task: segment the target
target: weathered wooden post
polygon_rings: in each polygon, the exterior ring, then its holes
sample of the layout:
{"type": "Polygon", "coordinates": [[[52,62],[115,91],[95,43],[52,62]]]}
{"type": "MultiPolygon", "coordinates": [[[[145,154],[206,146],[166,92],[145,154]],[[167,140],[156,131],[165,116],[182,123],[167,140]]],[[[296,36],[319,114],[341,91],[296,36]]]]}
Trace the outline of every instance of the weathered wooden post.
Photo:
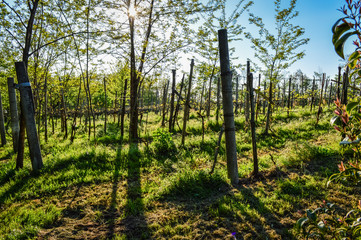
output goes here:
{"type": "Polygon", "coordinates": [[[178,97],[177,104],[176,106],[174,115],[172,123],[172,128],[174,131],[175,123],[177,120],[177,118],[179,110],[182,97],[181,97],[184,84],[185,75],[184,73],[181,81],[180,89],[178,97]]]}
{"type": "Polygon", "coordinates": [[[5,127],[4,122],[5,124],[4,118],[3,109],[1,93],[0,94],[0,130],[1,140],[1,144],[2,146],[6,145],[6,136],[5,127]]]}
{"type": "Polygon", "coordinates": [[[259,107],[260,103],[260,93],[261,89],[260,91],[261,87],[261,74],[259,74],[258,83],[258,89],[257,98],[256,105],[257,103],[256,110],[256,121],[255,119],[256,123],[258,120],[258,116],[260,105],[259,107]]]}
{"type": "Polygon", "coordinates": [[[315,78],[313,78],[312,90],[311,95],[311,104],[310,111],[312,112],[313,105],[315,101],[315,97],[314,94],[315,96],[314,90],[315,92],[315,78]]]}
{"type": "Polygon", "coordinates": [[[232,89],[232,73],[230,69],[229,56],[228,44],[227,31],[226,29],[222,29],[218,31],[220,63],[222,83],[223,107],[223,111],[225,127],[226,149],[227,162],[227,166],[228,176],[233,184],[237,184],[239,180],[238,176],[237,155],[236,146],[235,131],[234,114],[233,110],[232,89]]]}
{"type": "Polygon", "coordinates": [[[210,116],[211,100],[211,94],[212,84],[212,80],[214,75],[215,69],[215,67],[213,67],[211,76],[210,76],[208,89],[208,93],[207,108],[207,118],[211,117],[210,116]]]}
{"type": "Polygon", "coordinates": [[[188,86],[186,99],[184,109],[183,123],[182,136],[181,145],[184,146],[185,140],[186,130],[186,126],[189,115],[189,110],[190,100],[192,79],[193,75],[194,59],[191,60],[190,68],[190,72],[188,86]]]}
{"type": "Polygon", "coordinates": [[[267,113],[266,120],[265,135],[268,135],[268,133],[270,126],[270,121],[272,109],[273,100],[272,99],[272,80],[270,80],[269,93],[269,97],[267,113]]]}
{"type": "Polygon", "coordinates": [[[341,103],[345,105],[347,105],[348,88],[349,82],[348,77],[349,69],[347,66],[346,70],[343,75],[343,84],[341,103]]]}
{"type": "Polygon", "coordinates": [[[122,108],[120,121],[121,131],[121,136],[124,137],[124,120],[126,111],[125,106],[126,108],[126,96],[127,90],[128,78],[126,78],[124,84],[122,98],[122,108]]]}
{"type": "Polygon", "coordinates": [[[169,84],[169,80],[167,80],[167,82],[165,86],[164,85],[163,93],[162,108],[163,108],[162,111],[162,121],[161,126],[164,127],[165,125],[165,117],[167,104],[167,100],[169,84]]]}
{"type": "Polygon", "coordinates": [[[106,134],[107,128],[107,111],[108,113],[107,104],[107,98],[106,83],[106,79],[105,77],[103,78],[104,92],[105,96],[104,103],[105,116],[104,123],[104,134],[106,134]]]}
{"type": "Polygon", "coordinates": [[[329,106],[331,102],[332,90],[333,84],[334,83],[330,82],[330,87],[328,101],[328,106],[329,106]]]}
{"type": "Polygon", "coordinates": [[[30,156],[33,170],[36,171],[42,168],[43,166],[42,158],[41,153],[39,141],[36,128],[34,104],[34,102],[31,88],[27,73],[26,67],[24,62],[16,62],[15,64],[18,83],[19,88],[20,92],[21,105],[21,109],[25,122],[28,141],[29,147],[30,156]]]}
{"type": "Polygon", "coordinates": [[[291,82],[292,80],[290,76],[289,80],[289,84],[288,97],[288,104],[287,117],[289,117],[289,112],[291,104],[291,82]]]}
{"type": "Polygon", "coordinates": [[[219,118],[220,104],[220,77],[218,77],[217,80],[217,102],[216,117],[216,121],[218,125],[219,118]]]}
{"type": "MultiPolygon", "coordinates": [[[[250,117],[251,133],[252,139],[253,159],[253,165],[254,163],[252,175],[256,176],[259,174],[258,161],[257,151],[256,138],[256,132],[255,113],[255,108],[253,98],[254,100],[253,81],[253,74],[248,71],[247,77],[247,81],[249,92],[250,109],[251,109],[250,113],[250,117]]],[[[247,67],[249,67],[249,62],[248,60],[247,67]]]]}
{"type": "Polygon", "coordinates": [[[338,70],[338,74],[337,89],[336,98],[340,100],[340,89],[341,75],[341,68],[339,65],[338,70]]]}
{"type": "Polygon", "coordinates": [[[239,90],[238,92],[239,86],[239,79],[237,75],[236,80],[236,92],[235,96],[236,94],[235,107],[235,113],[237,116],[238,112],[238,96],[239,92],[238,94],[239,90]]]}
{"type": "Polygon", "coordinates": [[[169,132],[172,132],[173,130],[173,120],[174,104],[174,96],[175,92],[176,76],[176,71],[174,68],[172,71],[172,84],[171,97],[170,108],[169,125],[169,132]]]}
{"type": "Polygon", "coordinates": [[[321,86],[321,91],[320,95],[319,106],[317,114],[317,118],[316,125],[317,125],[319,121],[319,117],[322,112],[322,108],[321,104],[322,106],[323,96],[323,92],[325,81],[325,75],[327,74],[323,73],[323,76],[321,86]]]}
{"type": "Polygon", "coordinates": [[[16,153],[18,149],[19,133],[19,118],[17,105],[16,94],[14,84],[14,78],[9,78],[7,79],[8,83],[8,89],[9,99],[10,111],[11,123],[12,131],[13,149],[15,153],[16,153]]]}

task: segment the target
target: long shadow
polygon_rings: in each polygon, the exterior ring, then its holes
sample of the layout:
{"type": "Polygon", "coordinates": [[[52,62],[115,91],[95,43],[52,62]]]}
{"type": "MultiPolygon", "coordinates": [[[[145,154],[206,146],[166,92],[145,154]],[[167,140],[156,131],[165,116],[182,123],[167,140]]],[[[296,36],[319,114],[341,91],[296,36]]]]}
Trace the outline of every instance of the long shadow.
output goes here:
{"type": "MultiPolygon", "coordinates": [[[[249,204],[250,208],[254,209],[262,215],[266,220],[266,224],[276,231],[280,236],[290,239],[293,237],[286,231],[291,228],[281,223],[279,217],[275,214],[270,211],[265,205],[265,204],[260,201],[259,197],[255,196],[253,189],[240,185],[236,188],[242,193],[244,201],[249,204]]],[[[262,236],[265,239],[271,239],[271,236],[269,235],[264,227],[264,224],[260,224],[254,223],[253,225],[256,229],[258,233],[252,233],[258,237],[262,236]]],[[[249,219],[254,219],[254,217],[245,212],[242,212],[242,215],[249,219]]]]}
{"type": "Polygon", "coordinates": [[[122,224],[125,228],[125,233],[128,239],[151,239],[150,233],[148,228],[148,224],[144,214],[145,209],[142,197],[141,174],[141,166],[140,162],[141,154],[138,148],[138,144],[132,144],[129,149],[128,157],[128,161],[127,190],[127,200],[125,208],[126,213],[126,217],[122,220],[122,224]]]}
{"type": "Polygon", "coordinates": [[[112,239],[114,238],[116,220],[119,216],[119,213],[117,209],[117,194],[120,177],[121,161],[122,141],[121,142],[117,150],[117,155],[115,161],[115,165],[113,177],[112,182],[112,186],[111,201],[110,206],[105,215],[105,219],[107,219],[108,230],[107,234],[107,238],[112,239]]]}
{"type": "MultiPolygon", "coordinates": [[[[37,172],[27,171],[20,176],[15,179],[16,175],[16,170],[10,169],[6,172],[2,173],[0,177],[0,185],[3,185],[13,180],[10,185],[8,189],[0,193],[0,204],[10,197],[15,197],[15,200],[24,199],[24,197],[17,196],[17,194],[27,188],[31,184],[31,180],[39,177],[40,176],[54,176],[59,173],[66,170],[75,169],[78,171],[84,171],[80,176],[79,173],[74,172],[74,179],[80,177],[80,180],[76,183],[72,183],[71,186],[79,185],[86,185],[91,183],[83,183],[82,181],[85,177],[85,175],[90,175],[87,173],[89,169],[95,172],[91,174],[96,174],[95,170],[96,171],[107,171],[113,168],[111,161],[106,161],[108,155],[104,154],[98,154],[94,152],[85,152],[76,157],[71,157],[63,159],[60,159],[54,163],[48,163],[41,171],[37,172]]],[[[67,182],[69,177],[64,176],[55,180],[58,182],[67,182]]],[[[47,192],[41,192],[42,196],[54,193],[48,190],[47,192]]],[[[57,190],[67,190],[70,186],[63,187],[57,190]]],[[[35,196],[26,197],[30,199],[35,196]]]]}

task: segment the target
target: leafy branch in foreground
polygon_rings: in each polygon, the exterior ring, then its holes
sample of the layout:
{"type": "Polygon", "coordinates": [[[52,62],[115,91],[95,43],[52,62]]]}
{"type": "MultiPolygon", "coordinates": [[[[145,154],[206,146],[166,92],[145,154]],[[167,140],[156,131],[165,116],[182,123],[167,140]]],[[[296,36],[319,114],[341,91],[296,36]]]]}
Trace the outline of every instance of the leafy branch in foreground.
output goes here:
{"type": "Polygon", "coordinates": [[[335,205],[331,203],[327,203],[325,202],[318,208],[312,211],[308,209],[306,211],[306,217],[301,218],[297,221],[296,228],[300,231],[300,235],[306,237],[306,239],[356,239],[361,236],[361,207],[359,202],[358,209],[350,211],[343,215],[340,208],[335,205]]]}

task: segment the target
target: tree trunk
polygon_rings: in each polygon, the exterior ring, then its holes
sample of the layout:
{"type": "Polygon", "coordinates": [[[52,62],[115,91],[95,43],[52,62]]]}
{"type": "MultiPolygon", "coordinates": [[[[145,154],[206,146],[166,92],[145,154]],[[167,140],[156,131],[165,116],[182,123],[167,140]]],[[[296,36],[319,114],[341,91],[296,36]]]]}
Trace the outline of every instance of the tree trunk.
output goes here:
{"type": "Polygon", "coordinates": [[[190,72],[188,86],[188,92],[186,98],[184,109],[183,124],[182,137],[181,144],[183,147],[185,142],[186,128],[187,121],[189,114],[189,108],[191,91],[193,72],[194,63],[194,59],[191,60],[190,68],[190,72]]]}
{"type": "Polygon", "coordinates": [[[225,29],[218,30],[219,48],[220,63],[222,82],[223,108],[223,112],[225,125],[226,151],[227,161],[227,168],[228,176],[231,180],[231,184],[237,184],[239,180],[238,176],[237,155],[236,146],[235,131],[234,114],[233,110],[232,87],[232,73],[230,69],[228,46],[227,30],[225,29]]]}

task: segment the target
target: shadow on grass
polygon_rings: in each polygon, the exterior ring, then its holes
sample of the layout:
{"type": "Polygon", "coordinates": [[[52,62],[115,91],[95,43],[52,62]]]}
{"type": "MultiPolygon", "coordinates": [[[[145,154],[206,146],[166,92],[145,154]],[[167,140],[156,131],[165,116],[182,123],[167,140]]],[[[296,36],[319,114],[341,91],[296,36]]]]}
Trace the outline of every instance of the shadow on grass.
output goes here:
{"type": "Polygon", "coordinates": [[[120,172],[122,165],[121,158],[122,144],[122,140],[117,150],[117,155],[115,161],[115,166],[113,175],[112,184],[111,201],[109,209],[105,212],[104,218],[108,220],[107,221],[108,229],[107,236],[110,240],[114,238],[116,220],[120,215],[117,209],[117,197],[118,185],[121,177],[120,172]]]}
{"type": "Polygon", "coordinates": [[[19,199],[27,199],[52,194],[61,190],[65,191],[70,187],[79,185],[89,184],[95,181],[98,181],[98,175],[113,170],[113,162],[108,160],[108,154],[104,152],[98,153],[94,151],[84,152],[78,155],[56,160],[56,161],[49,162],[37,173],[33,172],[29,169],[24,169],[17,171],[13,169],[9,169],[7,172],[3,172],[0,181],[2,186],[9,184],[7,188],[0,192],[0,204],[10,198],[19,199]],[[28,189],[35,189],[35,191],[31,191],[28,189]],[[45,185],[46,189],[43,189],[45,185]]]}
{"type": "Polygon", "coordinates": [[[127,178],[127,199],[125,207],[125,213],[126,217],[121,221],[121,225],[125,226],[125,234],[128,239],[151,239],[150,233],[148,228],[148,224],[144,212],[145,212],[145,208],[142,195],[141,176],[141,164],[140,162],[141,154],[137,144],[132,144],[129,149],[128,158],[128,163],[127,167],[128,171],[127,178]]]}
{"type": "MultiPolygon", "coordinates": [[[[279,217],[270,211],[255,193],[256,190],[240,185],[235,188],[229,185],[224,176],[217,173],[211,175],[204,171],[187,171],[174,175],[163,188],[163,192],[159,193],[159,200],[173,203],[183,211],[190,212],[192,217],[200,216],[202,220],[198,223],[198,227],[202,229],[205,223],[210,224],[204,231],[203,237],[209,239],[217,237],[224,238],[233,232],[237,232],[236,239],[243,239],[242,236],[246,236],[252,235],[253,239],[272,239],[272,237],[267,231],[274,226],[278,229],[274,230],[281,236],[287,236],[288,232],[289,226],[285,226],[279,222],[279,217]],[[240,229],[234,224],[236,222],[244,222],[248,227],[240,229]],[[214,230],[222,228],[222,237],[214,230]],[[262,216],[266,221],[262,222],[262,216]]],[[[182,220],[187,222],[187,219],[182,220]]]]}

